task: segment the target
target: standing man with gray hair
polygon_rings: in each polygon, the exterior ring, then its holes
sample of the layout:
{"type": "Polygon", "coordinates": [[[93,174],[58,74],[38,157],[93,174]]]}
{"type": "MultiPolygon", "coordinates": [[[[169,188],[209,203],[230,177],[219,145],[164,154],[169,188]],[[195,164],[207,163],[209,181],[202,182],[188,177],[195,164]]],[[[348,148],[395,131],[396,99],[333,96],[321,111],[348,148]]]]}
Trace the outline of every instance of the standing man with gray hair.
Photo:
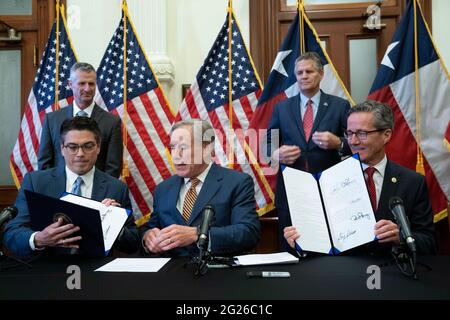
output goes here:
{"type": "Polygon", "coordinates": [[[74,100],[72,104],[62,109],[46,114],[42,128],[41,140],[38,155],[38,166],[39,170],[46,169],[59,166],[64,165],[64,159],[61,153],[59,131],[64,120],[77,116],[82,116],[94,119],[97,123],[101,132],[101,144],[100,151],[95,166],[99,169],[109,174],[114,177],[119,177],[122,169],[123,155],[123,145],[120,118],[104,110],[94,103],[94,99],[96,88],[96,72],[91,64],[81,63],[76,63],[72,66],[68,83],[73,92],[74,100]]]}
{"type": "MultiPolygon", "coordinates": [[[[314,52],[306,52],[296,59],[295,66],[295,73],[300,93],[275,105],[268,129],[267,143],[269,155],[272,159],[273,163],[280,164],[312,173],[318,173],[338,163],[341,159],[342,154],[351,154],[343,136],[347,125],[347,113],[350,108],[349,102],[339,97],[325,93],[319,87],[324,75],[323,65],[320,56],[314,52]],[[280,147],[275,150],[271,149],[273,142],[275,146],[277,141],[280,147]]],[[[284,227],[291,224],[284,183],[280,169],[278,173],[275,197],[275,204],[278,212],[279,224],[281,234],[284,227]]],[[[284,241],[281,247],[288,249],[284,241]]]]}

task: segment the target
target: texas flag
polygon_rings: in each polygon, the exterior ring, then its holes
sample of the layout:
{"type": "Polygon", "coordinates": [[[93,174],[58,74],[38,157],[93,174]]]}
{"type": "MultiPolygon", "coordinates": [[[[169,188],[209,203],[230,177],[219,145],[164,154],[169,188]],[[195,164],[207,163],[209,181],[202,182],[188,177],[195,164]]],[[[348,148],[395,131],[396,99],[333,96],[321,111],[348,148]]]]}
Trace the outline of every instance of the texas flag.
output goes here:
{"type": "Polygon", "coordinates": [[[389,104],[394,112],[395,124],[393,137],[387,147],[387,156],[392,160],[411,169],[421,171],[421,161],[423,157],[423,165],[436,222],[447,216],[447,201],[450,197],[450,160],[448,152],[442,141],[450,119],[450,85],[448,73],[435,47],[427,25],[424,19],[419,5],[414,1],[409,1],[392,40],[386,51],[368,98],[389,104]],[[414,43],[417,39],[417,49],[414,43]]]}

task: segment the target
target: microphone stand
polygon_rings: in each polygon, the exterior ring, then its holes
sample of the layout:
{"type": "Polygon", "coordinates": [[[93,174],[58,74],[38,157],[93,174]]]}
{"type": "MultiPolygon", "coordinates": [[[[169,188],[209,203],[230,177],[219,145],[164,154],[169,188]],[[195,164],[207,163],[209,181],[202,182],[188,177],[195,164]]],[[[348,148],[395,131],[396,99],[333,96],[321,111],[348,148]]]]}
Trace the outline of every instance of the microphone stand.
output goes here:
{"type": "Polygon", "coordinates": [[[419,279],[416,272],[417,256],[416,252],[411,251],[405,244],[402,240],[400,246],[392,248],[391,253],[394,259],[394,261],[401,273],[416,280],[419,279]]]}

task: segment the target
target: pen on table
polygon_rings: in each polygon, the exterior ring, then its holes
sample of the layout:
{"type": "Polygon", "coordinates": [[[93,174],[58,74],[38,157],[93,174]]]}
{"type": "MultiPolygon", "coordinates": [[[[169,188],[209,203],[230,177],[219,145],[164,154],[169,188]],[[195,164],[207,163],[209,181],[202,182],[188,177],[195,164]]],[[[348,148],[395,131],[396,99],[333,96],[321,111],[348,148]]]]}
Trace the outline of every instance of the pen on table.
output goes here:
{"type": "Polygon", "coordinates": [[[289,272],[269,271],[250,271],[246,273],[247,277],[252,278],[285,278],[290,277],[290,273],[289,272]]]}

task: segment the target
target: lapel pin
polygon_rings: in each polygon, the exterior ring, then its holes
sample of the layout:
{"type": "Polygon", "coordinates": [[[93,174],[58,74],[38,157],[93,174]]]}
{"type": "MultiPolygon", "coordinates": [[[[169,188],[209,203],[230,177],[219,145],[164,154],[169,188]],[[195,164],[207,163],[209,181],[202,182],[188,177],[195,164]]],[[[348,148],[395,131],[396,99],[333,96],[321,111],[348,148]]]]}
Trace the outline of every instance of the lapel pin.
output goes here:
{"type": "Polygon", "coordinates": [[[396,177],[392,177],[391,179],[392,183],[397,183],[397,181],[396,177]]]}
{"type": "Polygon", "coordinates": [[[328,103],[326,102],[324,102],[324,106],[328,106],[328,103]]]}

